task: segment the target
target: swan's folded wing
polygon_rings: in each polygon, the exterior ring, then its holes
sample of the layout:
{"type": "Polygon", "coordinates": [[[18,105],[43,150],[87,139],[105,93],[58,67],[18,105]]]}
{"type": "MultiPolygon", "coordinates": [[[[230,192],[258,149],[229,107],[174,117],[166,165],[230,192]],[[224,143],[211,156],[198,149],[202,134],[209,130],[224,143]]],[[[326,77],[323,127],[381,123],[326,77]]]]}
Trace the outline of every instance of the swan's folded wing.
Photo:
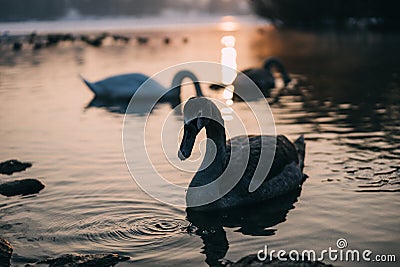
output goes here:
{"type": "MultiPolygon", "coordinates": [[[[271,136],[249,135],[251,136],[237,136],[227,141],[227,149],[225,167],[227,166],[230,160],[236,160],[246,159],[246,156],[235,155],[231,158],[231,152],[233,147],[239,147],[250,146],[250,152],[246,169],[244,173],[243,178],[245,183],[250,183],[251,180],[259,163],[261,150],[266,149],[269,153],[275,144],[275,149],[274,158],[271,166],[265,180],[268,180],[282,172],[283,168],[287,165],[293,162],[299,163],[296,150],[293,144],[283,135],[271,136]]],[[[267,162],[260,162],[260,164],[267,164],[267,162]]]]}
{"type": "Polygon", "coordinates": [[[284,167],[289,164],[293,162],[298,163],[298,155],[295,147],[292,142],[291,142],[283,135],[278,135],[277,138],[276,149],[275,153],[274,162],[270,172],[268,176],[272,175],[273,176],[274,176],[281,172],[284,167]]]}

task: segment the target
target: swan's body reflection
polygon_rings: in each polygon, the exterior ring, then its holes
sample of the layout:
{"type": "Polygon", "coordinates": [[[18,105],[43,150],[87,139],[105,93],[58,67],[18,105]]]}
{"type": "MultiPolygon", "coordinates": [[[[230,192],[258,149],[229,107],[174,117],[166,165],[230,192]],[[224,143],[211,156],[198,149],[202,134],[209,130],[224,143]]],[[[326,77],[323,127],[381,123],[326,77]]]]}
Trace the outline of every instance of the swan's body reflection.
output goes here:
{"type": "Polygon", "coordinates": [[[154,103],[149,101],[136,101],[134,105],[129,105],[131,99],[110,99],[95,97],[86,105],[86,109],[94,107],[97,108],[102,108],[112,113],[127,114],[133,114],[141,116],[144,116],[156,109],[159,104],[169,104],[176,114],[177,115],[181,115],[181,109],[175,109],[180,103],[180,101],[167,101],[154,103]]]}
{"type": "Polygon", "coordinates": [[[239,227],[236,231],[245,235],[256,236],[267,236],[274,235],[277,230],[272,227],[285,221],[289,210],[293,209],[294,205],[301,193],[301,187],[290,193],[265,202],[250,206],[246,206],[234,209],[226,210],[221,210],[210,212],[201,212],[187,209],[187,218],[191,224],[191,228],[202,240],[204,244],[203,252],[206,256],[206,263],[210,266],[221,266],[220,260],[224,258],[229,248],[229,244],[224,227],[234,228],[239,227]]]}

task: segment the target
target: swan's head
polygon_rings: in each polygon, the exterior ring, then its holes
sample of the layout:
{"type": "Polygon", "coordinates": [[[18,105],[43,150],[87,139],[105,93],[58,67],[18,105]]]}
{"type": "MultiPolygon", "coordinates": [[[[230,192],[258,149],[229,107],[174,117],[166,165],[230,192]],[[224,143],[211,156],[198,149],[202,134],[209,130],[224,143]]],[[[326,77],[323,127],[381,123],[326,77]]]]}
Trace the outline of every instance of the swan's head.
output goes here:
{"type": "Polygon", "coordinates": [[[195,141],[196,137],[203,127],[205,127],[212,121],[216,121],[223,125],[223,121],[220,113],[218,109],[214,103],[210,100],[206,98],[200,97],[191,97],[187,102],[184,107],[183,111],[184,115],[184,133],[182,141],[178,152],[178,156],[182,161],[190,157],[195,141]]]}

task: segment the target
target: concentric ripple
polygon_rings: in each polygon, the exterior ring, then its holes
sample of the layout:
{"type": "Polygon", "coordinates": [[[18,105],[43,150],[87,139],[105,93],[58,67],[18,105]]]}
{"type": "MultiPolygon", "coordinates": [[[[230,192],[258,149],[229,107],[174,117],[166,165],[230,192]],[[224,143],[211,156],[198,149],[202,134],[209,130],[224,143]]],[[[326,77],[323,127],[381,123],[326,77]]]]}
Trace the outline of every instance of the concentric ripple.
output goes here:
{"type": "Polygon", "coordinates": [[[176,219],[168,220],[163,219],[161,220],[146,218],[148,219],[140,219],[135,222],[132,226],[128,233],[130,233],[137,237],[144,236],[161,237],[170,235],[174,233],[179,233],[185,230],[188,224],[185,220],[176,219]]]}
{"type": "Polygon", "coordinates": [[[185,228],[188,224],[185,220],[181,219],[167,218],[161,218],[157,216],[148,217],[144,217],[114,221],[94,221],[90,227],[86,228],[87,232],[82,234],[90,241],[93,242],[117,241],[128,240],[140,240],[146,242],[153,242],[157,239],[167,238],[167,237],[184,232],[185,228]]]}
{"type": "Polygon", "coordinates": [[[88,205],[86,212],[75,216],[75,218],[69,218],[60,214],[53,214],[53,222],[43,234],[45,238],[51,240],[53,236],[57,236],[57,239],[66,243],[89,242],[91,246],[96,243],[106,245],[111,248],[118,246],[123,246],[125,242],[135,241],[141,245],[147,245],[156,244],[171,236],[186,232],[186,229],[189,224],[184,218],[184,212],[181,217],[177,216],[177,211],[164,206],[158,207],[153,204],[140,203],[135,201],[120,202],[112,201],[105,207],[99,207],[96,200],[88,205]],[[134,208],[134,212],[130,213],[134,208]]]}

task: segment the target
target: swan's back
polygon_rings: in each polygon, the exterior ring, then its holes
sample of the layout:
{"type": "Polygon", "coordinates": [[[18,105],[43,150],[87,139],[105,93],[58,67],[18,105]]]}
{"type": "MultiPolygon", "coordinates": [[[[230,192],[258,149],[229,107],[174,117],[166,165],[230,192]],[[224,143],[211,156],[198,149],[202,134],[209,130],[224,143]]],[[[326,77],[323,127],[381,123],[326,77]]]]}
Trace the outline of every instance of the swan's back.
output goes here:
{"type": "Polygon", "coordinates": [[[283,135],[274,136],[258,135],[251,135],[247,136],[241,135],[243,136],[237,136],[227,141],[226,148],[226,157],[225,168],[229,161],[231,151],[233,146],[242,147],[247,141],[250,147],[250,153],[248,163],[242,180],[247,184],[247,189],[259,162],[261,150],[264,147],[272,147],[275,143],[276,147],[273,162],[265,181],[281,173],[285,166],[292,163],[297,164],[299,163],[298,154],[294,145],[283,135]]]}
{"type": "Polygon", "coordinates": [[[269,96],[269,91],[270,89],[275,87],[275,80],[273,76],[271,71],[269,69],[261,68],[251,68],[253,69],[248,69],[243,71],[243,74],[247,75],[261,90],[262,92],[265,96],[269,96]]]}
{"type": "Polygon", "coordinates": [[[249,69],[245,70],[241,73],[239,73],[235,80],[233,84],[235,89],[235,95],[240,97],[244,99],[250,100],[254,98],[259,98],[260,96],[269,97],[270,95],[270,89],[275,87],[275,83],[274,78],[271,73],[271,72],[265,69],[257,68],[249,69]],[[261,94],[259,92],[255,92],[255,89],[260,90],[261,94]],[[257,87],[259,88],[255,88],[255,84],[257,87]]]}
{"type": "Polygon", "coordinates": [[[109,77],[99,81],[91,83],[86,80],[82,78],[88,87],[94,92],[97,97],[118,98],[131,98],[143,84],[147,81],[145,90],[140,94],[144,97],[157,97],[165,93],[165,88],[160,84],[156,81],[152,79],[148,76],[140,73],[128,73],[130,74],[125,74],[109,77]]]}

